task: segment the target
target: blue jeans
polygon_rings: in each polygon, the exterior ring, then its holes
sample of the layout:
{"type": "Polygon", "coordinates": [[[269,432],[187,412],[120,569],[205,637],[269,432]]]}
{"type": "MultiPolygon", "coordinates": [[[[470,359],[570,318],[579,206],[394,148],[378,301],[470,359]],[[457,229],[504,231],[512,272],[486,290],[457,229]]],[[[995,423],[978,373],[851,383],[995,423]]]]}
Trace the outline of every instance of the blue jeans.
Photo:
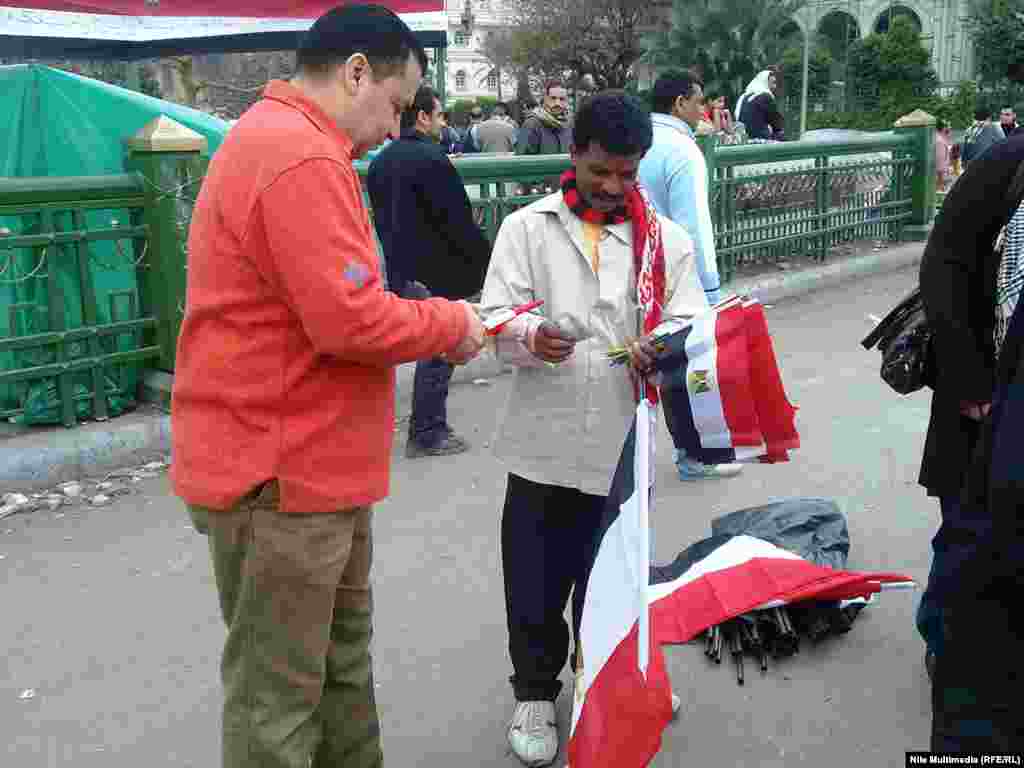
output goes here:
{"type": "Polygon", "coordinates": [[[454,366],[440,358],[418,361],[415,369],[411,418],[409,430],[409,439],[424,447],[435,447],[447,437],[448,428],[446,402],[454,366]]]}
{"type": "MultiPolygon", "coordinates": [[[[411,413],[408,439],[424,447],[435,447],[447,437],[448,429],[446,404],[450,381],[455,367],[439,357],[417,362],[415,370],[411,413]]],[[[403,298],[418,300],[425,300],[431,297],[429,290],[421,283],[411,280],[406,282],[401,291],[403,298]]]]}
{"type": "Polygon", "coordinates": [[[958,495],[940,497],[942,523],[932,542],[933,556],[927,585],[916,614],[916,625],[929,650],[939,656],[942,648],[944,619],[943,605],[962,565],[979,544],[985,541],[992,532],[991,518],[985,509],[967,510],[963,506],[958,495]]]}

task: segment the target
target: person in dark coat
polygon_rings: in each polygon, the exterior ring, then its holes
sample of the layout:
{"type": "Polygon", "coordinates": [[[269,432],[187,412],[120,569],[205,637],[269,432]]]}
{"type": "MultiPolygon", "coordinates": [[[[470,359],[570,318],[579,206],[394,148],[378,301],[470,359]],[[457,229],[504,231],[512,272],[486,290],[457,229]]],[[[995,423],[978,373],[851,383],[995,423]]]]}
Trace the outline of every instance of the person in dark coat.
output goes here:
{"type": "Polygon", "coordinates": [[[919,480],[930,496],[939,498],[942,522],[933,542],[933,559],[929,581],[917,613],[917,625],[927,645],[926,663],[930,672],[936,657],[943,653],[943,614],[947,596],[956,582],[959,562],[972,541],[988,533],[989,524],[983,511],[963,506],[961,494],[983,422],[989,412],[995,385],[995,351],[996,285],[999,260],[994,250],[995,240],[1017,206],[1006,198],[1019,164],[1024,158],[1024,136],[993,146],[987,153],[969,165],[947,196],[926,247],[920,271],[920,286],[927,320],[934,333],[935,371],[931,411],[919,480]]]}
{"type": "MultiPolygon", "coordinates": [[[[959,503],[974,524],[958,531],[959,546],[943,612],[942,652],[937,659],[933,681],[931,750],[938,752],[1024,754],[1024,699],[1020,696],[1024,677],[1017,662],[1024,633],[1024,616],[1018,608],[1024,588],[1024,435],[1024,311],[1018,301],[1001,348],[990,415],[981,424],[979,438],[959,503]]],[[[1018,276],[1022,260],[1016,259],[1018,276]]]]}
{"type": "MultiPolygon", "coordinates": [[[[441,104],[432,88],[423,84],[417,92],[412,106],[404,111],[401,118],[402,136],[379,153],[368,170],[367,185],[386,265],[389,288],[403,297],[425,299],[435,296],[460,300],[480,293],[489,262],[490,243],[474,221],[471,205],[461,178],[439,142],[441,135],[441,104]]],[[[409,458],[460,453],[468,449],[466,441],[454,433],[447,422],[446,400],[453,367],[441,358],[418,362],[414,382],[413,403],[406,454],[409,458]]]]}

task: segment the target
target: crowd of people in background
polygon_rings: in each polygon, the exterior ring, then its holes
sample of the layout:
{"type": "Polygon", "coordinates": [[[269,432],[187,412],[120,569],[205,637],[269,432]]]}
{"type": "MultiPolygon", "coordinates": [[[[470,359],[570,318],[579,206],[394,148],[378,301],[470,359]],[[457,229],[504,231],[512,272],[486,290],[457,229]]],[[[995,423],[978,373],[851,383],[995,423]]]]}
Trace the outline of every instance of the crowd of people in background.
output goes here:
{"type": "Polygon", "coordinates": [[[936,158],[936,178],[937,190],[941,192],[947,191],[952,182],[958,178],[969,162],[980,157],[994,146],[1008,139],[1021,134],[1024,129],[1018,122],[1015,109],[1009,105],[1000,109],[998,122],[994,118],[994,111],[984,106],[979,106],[974,113],[974,120],[964,133],[960,141],[955,141],[950,126],[943,120],[937,121],[935,146],[936,158]]]}

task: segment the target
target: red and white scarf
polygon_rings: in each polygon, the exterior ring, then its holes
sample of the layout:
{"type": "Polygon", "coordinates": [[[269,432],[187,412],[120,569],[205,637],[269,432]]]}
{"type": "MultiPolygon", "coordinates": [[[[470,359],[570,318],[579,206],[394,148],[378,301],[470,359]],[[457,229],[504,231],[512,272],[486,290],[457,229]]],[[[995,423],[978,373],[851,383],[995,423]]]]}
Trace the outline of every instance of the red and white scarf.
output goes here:
{"type": "MultiPolygon", "coordinates": [[[[585,202],[577,187],[575,169],[570,169],[561,176],[561,186],[565,203],[576,216],[585,221],[601,225],[631,222],[634,265],[634,273],[637,277],[637,300],[643,319],[641,332],[647,336],[661,323],[666,291],[666,272],[664,250],[660,222],[656,212],[645,191],[638,185],[634,185],[626,197],[624,206],[609,213],[596,211],[585,202]]],[[[659,401],[657,388],[645,380],[642,393],[651,404],[659,401]]],[[[637,400],[641,400],[641,388],[638,383],[636,389],[637,400]]]]}

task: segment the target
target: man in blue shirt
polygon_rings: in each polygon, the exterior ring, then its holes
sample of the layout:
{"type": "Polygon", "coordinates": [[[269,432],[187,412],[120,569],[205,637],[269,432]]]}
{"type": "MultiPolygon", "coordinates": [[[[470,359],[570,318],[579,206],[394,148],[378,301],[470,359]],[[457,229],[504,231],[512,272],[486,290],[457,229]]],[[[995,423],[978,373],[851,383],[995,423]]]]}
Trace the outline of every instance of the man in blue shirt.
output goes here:
{"type": "MultiPolygon", "coordinates": [[[[703,117],[703,83],[692,72],[670,71],[657,78],[652,94],[654,142],[639,166],[639,180],[648,193],[658,213],[683,226],[694,241],[698,273],[709,303],[713,305],[721,301],[721,287],[716,258],[713,227],[709,204],[709,182],[705,159],[694,138],[694,131],[703,117]]],[[[675,458],[681,480],[693,480],[736,476],[743,467],[738,464],[705,465],[688,457],[677,448],[675,458]]],[[[671,410],[670,398],[663,397],[664,408],[671,410]]]]}

